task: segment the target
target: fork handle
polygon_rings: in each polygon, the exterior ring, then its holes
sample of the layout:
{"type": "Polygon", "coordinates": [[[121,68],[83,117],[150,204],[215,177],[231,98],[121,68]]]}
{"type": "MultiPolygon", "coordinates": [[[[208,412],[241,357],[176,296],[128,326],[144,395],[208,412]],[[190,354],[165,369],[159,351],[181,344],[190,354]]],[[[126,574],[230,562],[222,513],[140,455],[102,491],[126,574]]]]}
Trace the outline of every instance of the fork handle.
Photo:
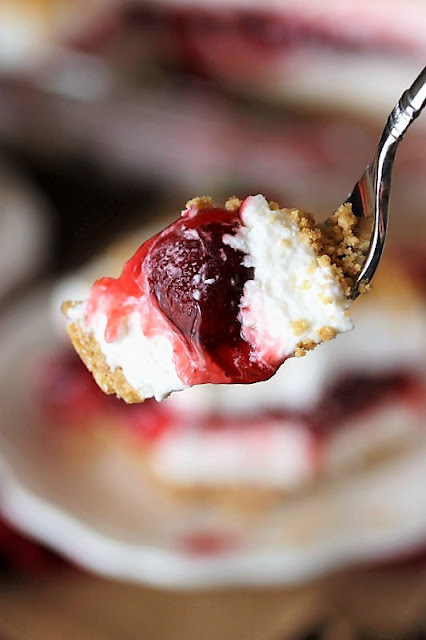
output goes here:
{"type": "Polygon", "coordinates": [[[426,66],[418,76],[411,86],[404,92],[399,101],[392,111],[388,119],[385,132],[399,142],[410,125],[419,115],[426,103],[426,66]]]}
{"type": "Polygon", "coordinates": [[[353,300],[359,295],[360,285],[371,280],[378,266],[385,244],[393,163],[397,147],[411,123],[418,117],[426,103],[426,66],[409,88],[403,94],[389,116],[378,145],[377,153],[372,163],[367,170],[373,178],[374,190],[374,214],[375,219],[368,253],[353,290],[352,295],[353,300]]]}

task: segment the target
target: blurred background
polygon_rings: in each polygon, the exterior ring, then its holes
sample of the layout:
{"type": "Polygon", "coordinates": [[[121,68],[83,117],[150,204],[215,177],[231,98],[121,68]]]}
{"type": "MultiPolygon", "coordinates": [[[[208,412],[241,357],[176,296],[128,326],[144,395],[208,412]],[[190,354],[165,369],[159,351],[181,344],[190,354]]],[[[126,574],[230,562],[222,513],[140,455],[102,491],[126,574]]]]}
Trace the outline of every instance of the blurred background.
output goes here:
{"type": "Polygon", "coordinates": [[[422,428],[425,422],[426,120],[421,117],[405,137],[395,164],[388,254],[376,290],[355,312],[360,329],[312,360],[308,373],[298,364],[270,385],[248,395],[207,390],[158,408],[149,403],[136,410],[103,398],[68,351],[58,308],[63,299],[84,294],[96,276],[113,273],[149,233],[180,213],[187,199],[210,193],[219,204],[229,196],[261,193],[285,206],[311,210],[321,219],[339,206],[373,155],[388,112],[426,63],[426,3],[421,0],[338,1],[298,0],[0,0],[0,513],[0,638],[100,638],[275,640],[311,638],[420,638],[426,636],[426,454],[422,428]],[[288,464],[294,472],[291,482],[279,467],[288,464]],[[314,463],[312,449],[322,452],[314,463]]]}

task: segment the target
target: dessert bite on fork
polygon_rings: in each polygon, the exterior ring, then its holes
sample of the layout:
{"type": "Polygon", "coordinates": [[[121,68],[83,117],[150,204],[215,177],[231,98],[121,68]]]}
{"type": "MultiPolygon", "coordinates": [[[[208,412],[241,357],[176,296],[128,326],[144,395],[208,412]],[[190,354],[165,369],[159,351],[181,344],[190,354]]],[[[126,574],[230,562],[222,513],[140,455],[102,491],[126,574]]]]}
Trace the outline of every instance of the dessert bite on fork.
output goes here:
{"type": "Polygon", "coordinates": [[[252,383],[270,378],[288,357],[304,355],[317,345],[353,328],[348,313],[352,288],[362,264],[365,247],[356,234],[357,221],[349,205],[342,205],[324,226],[316,225],[312,216],[295,209],[282,209],[259,195],[244,199],[230,198],[223,207],[215,207],[209,197],[196,198],[188,203],[180,218],[141,246],[125,265],[119,279],[102,278],[94,284],[86,302],[65,302],[63,309],[68,319],[68,332],[76,349],[104,391],[117,394],[128,402],[138,402],[153,396],[160,400],[175,391],[198,384],[252,383]]]}

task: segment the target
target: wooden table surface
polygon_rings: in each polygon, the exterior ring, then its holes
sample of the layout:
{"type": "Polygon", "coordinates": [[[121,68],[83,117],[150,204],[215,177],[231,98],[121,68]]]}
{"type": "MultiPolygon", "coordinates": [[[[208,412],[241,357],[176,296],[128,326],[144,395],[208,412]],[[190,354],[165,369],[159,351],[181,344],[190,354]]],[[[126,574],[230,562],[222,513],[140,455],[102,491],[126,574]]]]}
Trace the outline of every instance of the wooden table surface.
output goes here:
{"type": "Polygon", "coordinates": [[[27,581],[6,583],[0,589],[0,640],[131,640],[138,638],[153,640],[279,640],[302,637],[307,631],[335,622],[351,633],[337,633],[337,640],[357,637],[356,631],[367,632],[374,637],[402,637],[426,623],[426,565],[350,572],[293,589],[232,589],[191,592],[176,592],[120,583],[74,572],[27,581]]]}

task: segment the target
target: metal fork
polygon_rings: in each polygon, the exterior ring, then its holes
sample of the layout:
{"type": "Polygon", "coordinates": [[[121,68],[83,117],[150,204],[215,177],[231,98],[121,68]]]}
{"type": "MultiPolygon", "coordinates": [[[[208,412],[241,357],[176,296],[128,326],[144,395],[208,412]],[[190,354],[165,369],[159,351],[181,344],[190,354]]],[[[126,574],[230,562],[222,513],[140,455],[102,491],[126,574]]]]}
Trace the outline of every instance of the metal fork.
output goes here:
{"type": "Polygon", "coordinates": [[[359,294],[361,285],[370,282],[377,268],[381,258],[386,238],[390,192],[392,172],[396,149],[403,136],[408,128],[421,112],[426,102],[426,66],[410,87],[403,94],[389,116],[378,145],[377,153],[371,164],[367,166],[363,174],[346,200],[352,204],[352,210],[357,217],[374,219],[370,242],[365,261],[352,290],[351,298],[355,299],[359,294]]]}

